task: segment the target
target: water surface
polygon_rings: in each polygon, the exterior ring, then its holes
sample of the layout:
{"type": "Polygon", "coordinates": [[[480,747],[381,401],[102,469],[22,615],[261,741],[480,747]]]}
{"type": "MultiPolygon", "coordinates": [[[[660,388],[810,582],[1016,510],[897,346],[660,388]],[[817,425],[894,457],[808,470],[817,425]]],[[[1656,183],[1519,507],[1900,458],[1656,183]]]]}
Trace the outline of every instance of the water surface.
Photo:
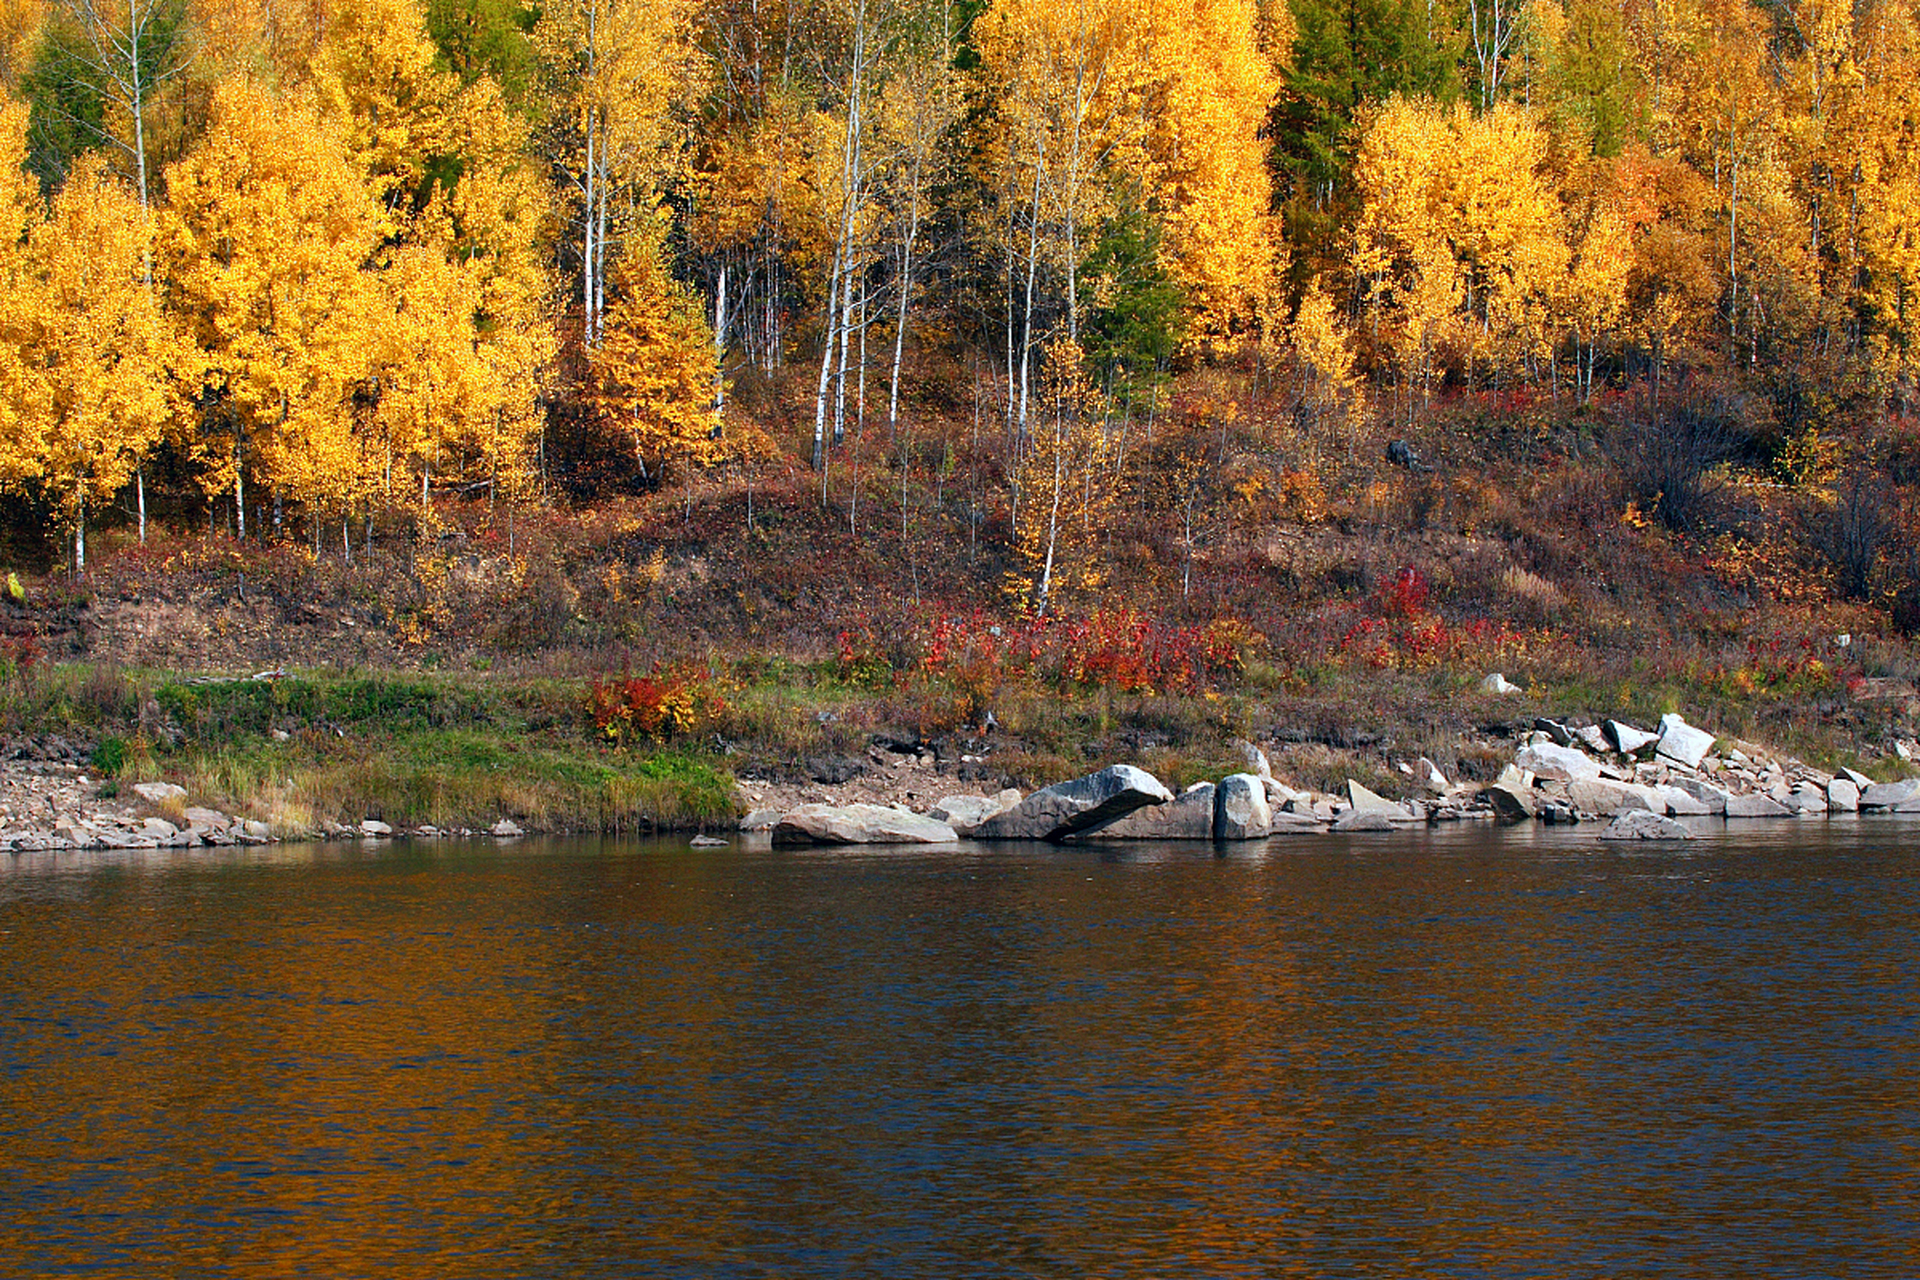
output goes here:
{"type": "Polygon", "coordinates": [[[1000,846],[927,853],[689,850],[682,841],[297,847],[169,854],[0,856],[0,1276],[1579,1276],[1792,1277],[1920,1275],[1915,825],[1836,819],[1731,828],[1683,847],[1601,845],[1592,829],[1293,839],[1220,857],[1176,845],[1115,852],[1000,846]]]}

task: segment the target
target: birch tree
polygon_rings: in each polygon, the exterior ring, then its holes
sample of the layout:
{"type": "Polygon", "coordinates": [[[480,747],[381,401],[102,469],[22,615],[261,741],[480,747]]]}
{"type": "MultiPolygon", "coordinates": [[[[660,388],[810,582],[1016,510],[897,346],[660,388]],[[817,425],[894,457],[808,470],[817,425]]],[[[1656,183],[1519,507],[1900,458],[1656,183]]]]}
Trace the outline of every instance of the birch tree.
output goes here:
{"type": "Polygon", "coordinates": [[[106,110],[98,122],[69,115],[68,123],[97,145],[111,148],[123,155],[142,209],[150,208],[153,196],[149,158],[149,119],[157,97],[188,68],[192,57],[184,0],[53,0],[59,14],[78,36],[67,43],[66,54],[88,90],[98,95],[106,110]]]}
{"type": "Polygon", "coordinates": [[[127,486],[164,431],[172,408],[171,377],[182,354],[148,282],[152,231],[148,214],[95,156],[78,158],[46,221],[34,227],[29,248],[36,303],[25,337],[33,386],[41,400],[31,411],[42,415],[39,473],[65,527],[71,532],[74,570],[86,571],[88,514],[127,486]]]}

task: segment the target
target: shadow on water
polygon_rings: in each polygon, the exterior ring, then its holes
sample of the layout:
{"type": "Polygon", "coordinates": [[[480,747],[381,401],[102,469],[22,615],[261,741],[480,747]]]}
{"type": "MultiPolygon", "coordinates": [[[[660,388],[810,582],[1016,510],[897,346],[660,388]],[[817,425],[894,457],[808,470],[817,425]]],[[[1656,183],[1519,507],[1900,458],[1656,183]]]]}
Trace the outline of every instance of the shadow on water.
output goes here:
{"type": "Polygon", "coordinates": [[[1591,828],[1300,838],[1235,849],[984,847],[939,851],[690,850],[680,841],[308,846],[127,856],[20,855],[0,870],[0,1275],[481,1276],[1718,1276],[1913,1275],[1920,1266],[1916,1179],[1915,826],[1865,820],[1713,826],[1687,846],[1602,845],[1591,828]]]}

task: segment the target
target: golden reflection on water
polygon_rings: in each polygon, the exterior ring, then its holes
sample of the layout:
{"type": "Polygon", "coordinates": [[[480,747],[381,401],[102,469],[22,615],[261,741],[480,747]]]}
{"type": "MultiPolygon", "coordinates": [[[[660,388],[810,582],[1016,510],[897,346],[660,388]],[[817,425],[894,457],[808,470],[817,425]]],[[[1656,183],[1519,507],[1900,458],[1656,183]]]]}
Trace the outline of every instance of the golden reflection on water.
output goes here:
{"type": "Polygon", "coordinates": [[[1,1274],[294,1276],[595,1275],[1501,1275],[1629,1273],[1655,1249],[1667,1275],[1769,1274],[1759,1232],[1819,1228],[1868,1261],[1912,1260],[1914,1202],[1912,884],[1902,867],[1809,881],[1798,862],[1725,866],[1442,844],[1424,852],[1359,843],[1263,860],[1042,850],[876,857],[737,850],[718,857],[663,845],[284,849],[126,865],[49,863],[0,873],[1,1274]]]}

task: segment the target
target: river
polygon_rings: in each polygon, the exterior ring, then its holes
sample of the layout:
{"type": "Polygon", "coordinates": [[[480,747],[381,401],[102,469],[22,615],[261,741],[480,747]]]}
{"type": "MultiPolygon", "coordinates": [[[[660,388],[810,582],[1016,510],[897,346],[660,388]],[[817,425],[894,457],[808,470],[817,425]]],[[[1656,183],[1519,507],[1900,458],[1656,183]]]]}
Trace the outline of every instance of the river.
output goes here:
{"type": "Polygon", "coordinates": [[[300,846],[134,856],[0,855],[0,1275],[477,1277],[1910,1276],[1920,1273],[1919,824],[1839,819],[1722,826],[1687,846],[1606,846],[1587,828],[1296,838],[1226,854],[1165,845],[1117,852],[1008,846],[929,852],[690,850],[683,840],[300,846]]]}

